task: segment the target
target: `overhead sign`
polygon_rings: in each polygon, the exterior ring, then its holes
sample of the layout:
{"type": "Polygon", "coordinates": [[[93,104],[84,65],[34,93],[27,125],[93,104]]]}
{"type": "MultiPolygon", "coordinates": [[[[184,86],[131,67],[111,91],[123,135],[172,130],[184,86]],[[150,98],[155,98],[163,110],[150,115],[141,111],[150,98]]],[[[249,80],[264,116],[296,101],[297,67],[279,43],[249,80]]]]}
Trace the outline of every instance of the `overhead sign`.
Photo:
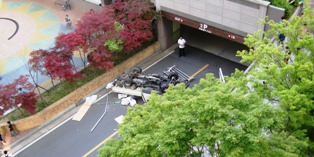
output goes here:
{"type": "Polygon", "coordinates": [[[175,16],[175,20],[181,22],[181,23],[185,21],[181,18],[177,17],[176,18],[175,16]]]}
{"type": "Polygon", "coordinates": [[[216,27],[207,23],[201,22],[202,21],[197,21],[194,19],[190,19],[186,17],[183,17],[169,12],[163,11],[162,12],[162,16],[168,19],[190,27],[195,28],[199,30],[204,32],[213,34],[221,37],[230,40],[243,44],[244,42],[244,36],[230,32],[227,30],[222,29],[218,27],[216,27]]]}
{"type": "Polygon", "coordinates": [[[208,29],[208,25],[206,24],[200,23],[200,25],[199,30],[204,31],[208,33],[213,33],[209,30],[208,29]]]}

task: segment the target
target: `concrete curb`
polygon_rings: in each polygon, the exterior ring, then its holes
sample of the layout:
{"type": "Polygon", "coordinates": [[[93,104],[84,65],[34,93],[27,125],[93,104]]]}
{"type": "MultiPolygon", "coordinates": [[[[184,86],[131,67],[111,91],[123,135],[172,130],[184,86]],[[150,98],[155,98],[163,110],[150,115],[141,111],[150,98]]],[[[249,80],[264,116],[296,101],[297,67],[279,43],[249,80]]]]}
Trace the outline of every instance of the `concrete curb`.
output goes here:
{"type": "MultiPolygon", "coordinates": [[[[23,137],[12,143],[8,148],[10,148],[10,152],[14,152],[13,156],[19,153],[25,149],[26,147],[39,139],[49,132],[59,127],[59,124],[64,122],[66,121],[76,113],[79,109],[78,105],[81,105],[75,103],[70,106],[62,112],[61,112],[54,117],[42,124],[36,128],[33,129],[33,130],[23,137]]],[[[166,50],[162,52],[156,52],[152,55],[145,59],[140,63],[138,65],[142,67],[144,69],[148,67],[166,55],[172,52],[177,46],[176,44],[166,50]]],[[[101,92],[105,91],[109,91],[106,88],[105,90],[106,84],[105,84],[100,87],[94,91],[87,95],[89,96],[93,95],[97,95],[101,92]]]]}

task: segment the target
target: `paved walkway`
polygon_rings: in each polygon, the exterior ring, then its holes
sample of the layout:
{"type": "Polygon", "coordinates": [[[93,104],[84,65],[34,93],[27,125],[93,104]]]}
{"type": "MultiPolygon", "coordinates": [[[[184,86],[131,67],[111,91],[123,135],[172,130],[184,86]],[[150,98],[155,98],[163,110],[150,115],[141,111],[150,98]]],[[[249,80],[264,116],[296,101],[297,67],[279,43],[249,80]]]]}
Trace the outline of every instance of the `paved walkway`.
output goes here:
{"type": "MultiPolygon", "coordinates": [[[[74,9],[70,11],[62,11],[60,5],[54,5],[52,0],[45,1],[33,0],[25,0],[21,1],[13,0],[5,0],[1,2],[0,15],[0,76],[2,76],[0,83],[5,84],[10,83],[21,75],[28,74],[25,64],[28,61],[30,52],[40,49],[47,49],[53,47],[55,37],[60,33],[65,33],[75,30],[66,30],[64,19],[66,14],[68,14],[73,22],[74,25],[83,14],[83,12],[74,9]]],[[[38,81],[39,85],[49,78],[45,78],[38,81]]]]}

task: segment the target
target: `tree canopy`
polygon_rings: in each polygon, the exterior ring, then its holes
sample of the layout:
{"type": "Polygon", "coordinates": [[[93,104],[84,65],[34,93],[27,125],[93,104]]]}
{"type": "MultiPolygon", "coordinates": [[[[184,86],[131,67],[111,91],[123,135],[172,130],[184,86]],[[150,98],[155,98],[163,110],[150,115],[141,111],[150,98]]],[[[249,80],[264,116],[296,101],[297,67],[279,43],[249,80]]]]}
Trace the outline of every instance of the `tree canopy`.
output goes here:
{"type": "Polygon", "coordinates": [[[25,76],[21,76],[13,81],[13,83],[5,84],[7,85],[1,85],[0,83],[0,105],[1,103],[0,109],[0,113],[1,117],[6,111],[16,108],[18,108],[20,103],[22,108],[23,108],[31,114],[35,113],[37,100],[36,95],[33,91],[34,86],[33,85],[33,84],[28,81],[28,77],[26,74],[25,76]]]}
{"type": "Polygon", "coordinates": [[[72,32],[67,34],[63,33],[56,37],[55,46],[48,50],[36,50],[31,53],[29,63],[32,71],[39,72],[43,75],[51,78],[53,83],[53,79],[57,78],[61,78],[67,81],[72,81],[76,78],[82,78],[82,75],[76,72],[76,68],[72,59],[74,51],[78,51],[84,66],[86,66],[85,57],[86,56],[91,65],[100,69],[104,69],[108,70],[114,66],[114,61],[120,58],[122,58],[133,50],[138,49],[143,43],[152,39],[153,38],[151,21],[154,15],[152,8],[154,6],[148,1],[124,0],[118,0],[107,7],[106,5],[101,12],[87,12],[80,19],[77,24],[77,28],[72,32]]]}
{"type": "Polygon", "coordinates": [[[314,40],[312,33],[314,29],[313,21],[314,11],[307,7],[302,17],[292,17],[290,21],[284,20],[282,25],[273,21],[263,20],[264,23],[270,25],[271,29],[267,31],[258,31],[245,39],[245,43],[250,49],[237,52],[244,62],[253,63],[247,73],[237,71],[231,76],[226,78],[226,83],[222,83],[210,73],[194,87],[186,90],[183,85],[171,86],[163,96],[154,94],[150,97],[150,101],[143,106],[138,106],[129,109],[119,130],[119,139],[109,140],[99,152],[98,157],[109,156],[113,157],[120,156],[201,156],[201,154],[208,154],[212,156],[281,156],[304,156],[313,153],[314,128],[313,117],[314,84],[313,80],[314,72],[313,58],[314,40]],[[287,37],[283,45],[279,44],[278,36],[281,32],[287,37]]]}

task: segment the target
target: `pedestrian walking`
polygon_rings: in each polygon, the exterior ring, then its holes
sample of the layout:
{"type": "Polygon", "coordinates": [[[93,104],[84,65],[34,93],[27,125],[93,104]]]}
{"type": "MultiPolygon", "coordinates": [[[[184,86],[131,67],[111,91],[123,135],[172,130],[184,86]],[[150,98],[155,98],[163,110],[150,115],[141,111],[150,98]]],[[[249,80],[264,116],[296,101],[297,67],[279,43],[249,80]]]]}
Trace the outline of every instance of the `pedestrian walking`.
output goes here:
{"type": "MultiPolygon", "coordinates": [[[[278,39],[279,37],[280,44],[284,45],[284,41],[286,37],[285,36],[284,34],[279,32],[278,39]]],[[[279,24],[283,24],[283,22],[285,19],[285,17],[281,17],[281,21],[280,19],[279,24]]]]}
{"type": "Polygon", "coordinates": [[[181,37],[178,39],[179,51],[179,57],[184,56],[185,56],[185,52],[184,52],[186,41],[186,40],[181,37]]]}
{"type": "Polygon", "coordinates": [[[303,0],[302,0],[300,1],[299,2],[299,9],[297,14],[298,16],[302,16],[303,14],[304,4],[303,0]]]}
{"type": "Polygon", "coordinates": [[[71,20],[67,14],[65,18],[66,23],[66,27],[67,29],[71,29],[72,28],[72,24],[71,20]]]}
{"type": "Polygon", "coordinates": [[[3,154],[4,152],[4,157],[13,157],[13,155],[9,154],[7,150],[4,150],[3,154]]]}
{"type": "Polygon", "coordinates": [[[12,123],[9,121],[7,122],[8,126],[8,127],[10,131],[10,136],[13,137],[16,135],[17,135],[17,133],[13,127],[12,123]]]}
{"type": "Polygon", "coordinates": [[[4,146],[5,144],[6,146],[6,143],[3,138],[1,132],[0,134],[0,140],[4,146]]]}

